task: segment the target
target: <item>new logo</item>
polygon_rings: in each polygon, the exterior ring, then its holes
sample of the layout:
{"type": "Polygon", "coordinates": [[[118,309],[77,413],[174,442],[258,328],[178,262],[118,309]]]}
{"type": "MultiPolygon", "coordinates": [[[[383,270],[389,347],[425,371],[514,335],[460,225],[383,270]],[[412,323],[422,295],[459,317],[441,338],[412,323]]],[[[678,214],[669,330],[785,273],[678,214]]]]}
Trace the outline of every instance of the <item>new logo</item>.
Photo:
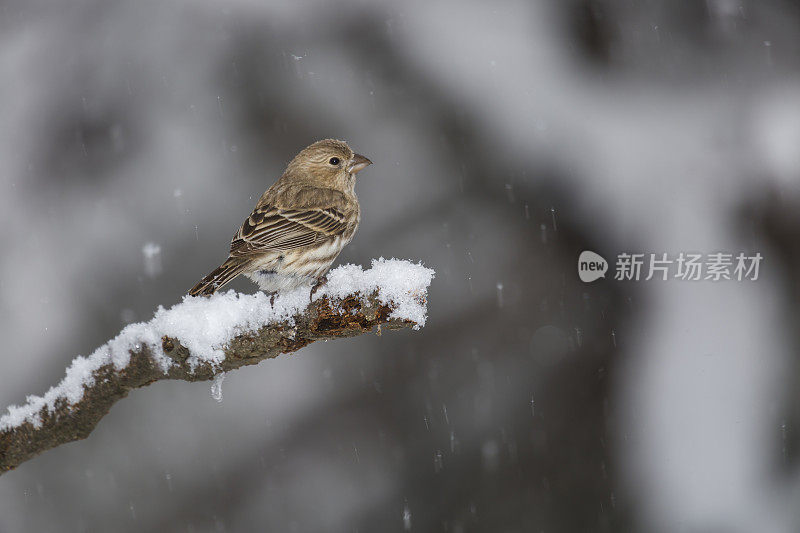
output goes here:
{"type": "Polygon", "coordinates": [[[596,253],[591,251],[583,251],[580,255],[578,261],[578,274],[581,280],[587,283],[592,282],[600,278],[605,278],[605,274],[608,269],[608,263],[603,257],[596,253]]]}

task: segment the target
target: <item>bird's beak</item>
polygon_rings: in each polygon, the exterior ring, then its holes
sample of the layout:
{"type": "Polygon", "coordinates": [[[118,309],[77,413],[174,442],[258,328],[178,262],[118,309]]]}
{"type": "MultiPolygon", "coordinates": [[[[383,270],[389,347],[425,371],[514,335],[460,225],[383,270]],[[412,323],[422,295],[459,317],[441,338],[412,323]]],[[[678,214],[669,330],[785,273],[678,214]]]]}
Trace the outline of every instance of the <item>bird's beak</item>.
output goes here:
{"type": "Polygon", "coordinates": [[[353,158],[349,162],[347,166],[347,172],[353,175],[357,174],[359,172],[371,164],[372,164],[372,161],[364,156],[359,154],[354,154],[353,158]]]}

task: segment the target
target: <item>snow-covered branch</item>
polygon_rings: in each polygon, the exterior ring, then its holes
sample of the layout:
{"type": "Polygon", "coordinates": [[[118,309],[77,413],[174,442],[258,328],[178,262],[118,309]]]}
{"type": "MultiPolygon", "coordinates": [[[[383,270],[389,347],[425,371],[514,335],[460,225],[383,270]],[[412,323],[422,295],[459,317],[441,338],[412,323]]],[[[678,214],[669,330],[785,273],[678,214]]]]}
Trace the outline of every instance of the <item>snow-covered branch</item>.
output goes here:
{"type": "Polygon", "coordinates": [[[87,437],[113,404],[133,390],[167,378],[191,381],[209,380],[221,373],[297,350],[317,340],[354,336],[382,329],[418,328],[425,324],[427,289],[434,275],[433,270],[406,261],[378,259],[372,261],[372,268],[365,271],[359,266],[343,265],[329,272],[327,284],[315,293],[313,303],[309,299],[309,288],[304,288],[277,296],[272,303],[264,293],[245,295],[230,291],[207,298],[185,297],[183,301],[169,309],[159,308],[150,322],[129,325],[116,337],[87,357],[78,356],[67,370],[65,378],[43,396],[29,396],[23,406],[12,406],[0,420],[0,475],[52,447],[87,437]]]}

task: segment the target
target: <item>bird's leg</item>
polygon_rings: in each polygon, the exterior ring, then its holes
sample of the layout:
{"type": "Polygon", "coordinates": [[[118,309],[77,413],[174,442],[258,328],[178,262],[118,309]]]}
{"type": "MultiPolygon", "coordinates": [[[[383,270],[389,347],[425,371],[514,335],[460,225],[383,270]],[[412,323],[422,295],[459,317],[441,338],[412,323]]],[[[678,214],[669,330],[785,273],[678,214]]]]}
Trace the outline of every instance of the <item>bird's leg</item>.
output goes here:
{"type": "Polygon", "coordinates": [[[274,309],[274,303],[277,292],[278,291],[274,291],[270,293],[269,292],[270,298],[270,304],[274,309]]]}
{"type": "Polygon", "coordinates": [[[328,280],[326,275],[322,275],[324,276],[319,277],[313,286],[312,286],[310,294],[310,301],[313,302],[313,296],[318,289],[325,284],[328,280]]]}

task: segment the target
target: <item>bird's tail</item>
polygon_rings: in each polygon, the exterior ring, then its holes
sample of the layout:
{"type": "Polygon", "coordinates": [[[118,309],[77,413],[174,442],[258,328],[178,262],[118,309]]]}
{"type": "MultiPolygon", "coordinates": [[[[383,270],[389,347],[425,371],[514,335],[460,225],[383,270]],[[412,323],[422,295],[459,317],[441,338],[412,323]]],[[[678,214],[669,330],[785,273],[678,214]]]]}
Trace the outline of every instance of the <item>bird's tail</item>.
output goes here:
{"type": "Polygon", "coordinates": [[[236,258],[230,257],[223,264],[206,276],[189,291],[189,295],[195,296],[200,295],[211,295],[243,272],[248,262],[241,258],[236,258]]]}

